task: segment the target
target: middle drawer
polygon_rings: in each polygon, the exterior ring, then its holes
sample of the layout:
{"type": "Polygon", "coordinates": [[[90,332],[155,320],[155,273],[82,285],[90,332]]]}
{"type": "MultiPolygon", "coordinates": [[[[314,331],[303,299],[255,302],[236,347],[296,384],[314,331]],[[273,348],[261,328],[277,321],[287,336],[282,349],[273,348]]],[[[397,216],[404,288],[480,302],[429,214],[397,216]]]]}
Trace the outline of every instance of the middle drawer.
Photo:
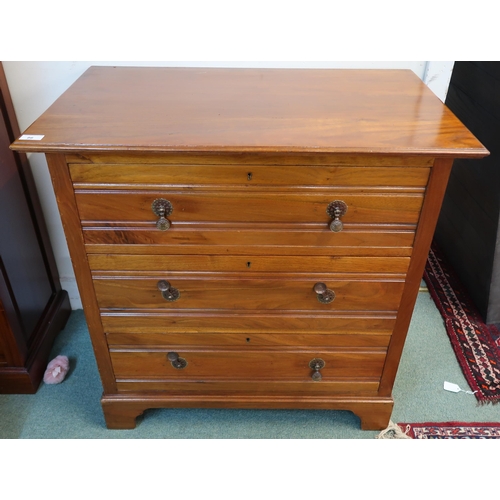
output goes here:
{"type": "Polygon", "coordinates": [[[171,272],[243,272],[247,274],[254,274],[258,272],[325,273],[388,274],[398,274],[402,277],[407,273],[410,257],[346,256],[325,256],[249,255],[157,255],[97,254],[88,254],[88,261],[92,272],[107,271],[114,271],[118,273],[151,271],[160,273],[171,272]]]}
{"type": "Polygon", "coordinates": [[[357,311],[394,311],[398,309],[405,281],[401,278],[378,279],[362,277],[350,278],[313,277],[300,274],[281,274],[276,277],[265,277],[261,274],[252,276],[237,274],[158,273],[154,276],[111,276],[97,272],[94,276],[94,286],[99,307],[105,309],[170,309],[181,310],[186,309],[237,310],[280,310],[357,311]],[[315,287],[320,282],[327,289],[322,291],[323,287],[315,287]]]}

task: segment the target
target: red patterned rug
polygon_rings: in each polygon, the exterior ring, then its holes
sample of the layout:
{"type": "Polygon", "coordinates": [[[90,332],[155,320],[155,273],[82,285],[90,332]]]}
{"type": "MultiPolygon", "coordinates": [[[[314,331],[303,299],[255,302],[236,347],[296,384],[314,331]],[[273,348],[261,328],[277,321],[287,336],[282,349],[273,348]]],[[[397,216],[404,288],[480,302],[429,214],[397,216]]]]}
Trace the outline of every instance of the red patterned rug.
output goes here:
{"type": "Polygon", "coordinates": [[[442,423],[399,423],[398,425],[405,434],[413,439],[500,439],[500,423],[472,423],[450,422],[444,422],[442,423]]]}
{"type": "Polygon", "coordinates": [[[500,403],[500,329],[493,325],[486,325],[452,269],[447,263],[437,246],[433,243],[425,268],[424,279],[431,295],[444,320],[446,329],[454,351],[468,383],[480,403],[500,403]]]}

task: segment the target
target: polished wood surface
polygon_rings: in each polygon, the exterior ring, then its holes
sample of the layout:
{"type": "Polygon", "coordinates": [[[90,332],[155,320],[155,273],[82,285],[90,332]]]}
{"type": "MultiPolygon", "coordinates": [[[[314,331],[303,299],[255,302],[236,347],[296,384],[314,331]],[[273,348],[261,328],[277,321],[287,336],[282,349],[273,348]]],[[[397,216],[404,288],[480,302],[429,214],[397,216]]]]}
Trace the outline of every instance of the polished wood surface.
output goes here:
{"type": "Polygon", "coordinates": [[[144,192],[116,190],[111,192],[76,190],[76,199],[78,210],[83,221],[157,222],[158,217],[152,212],[151,205],[156,198],[164,198],[173,204],[173,214],[167,217],[172,223],[201,221],[214,222],[324,222],[326,226],[332,219],[326,212],[329,203],[338,200],[344,201],[348,207],[346,215],[342,217],[343,223],[401,223],[416,224],[423,199],[423,194],[403,194],[385,193],[381,194],[347,193],[333,190],[319,193],[266,191],[252,192],[246,190],[226,192],[221,190],[209,192],[203,190],[184,192],[178,192],[165,189],[161,191],[150,191],[144,192]]]}
{"type": "Polygon", "coordinates": [[[234,272],[286,272],[325,273],[406,273],[409,265],[410,259],[406,257],[364,257],[338,256],[276,256],[268,255],[264,256],[244,255],[240,256],[226,255],[149,255],[147,260],[139,255],[88,254],[89,267],[94,271],[158,271],[167,272],[171,271],[234,272]]]}
{"type": "Polygon", "coordinates": [[[100,276],[94,276],[94,288],[99,306],[104,309],[111,308],[120,308],[175,309],[179,310],[192,309],[290,310],[317,310],[364,311],[368,310],[387,311],[397,311],[404,285],[404,279],[382,278],[363,279],[363,277],[346,277],[342,280],[328,275],[309,277],[290,275],[268,278],[257,275],[228,277],[218,275],[198,276],[190,273],[186,275],[159,273],[153,277],[134,277],[128,276],[119,278],[100,276]],[[323,281],[337,295],[331,304],[321,304],[312,288],[319,281],[323,281]],[[165,301],[156,285],[160,279],[165,279],[180,292],[180,298],[174,302],[165,301]]]}
{"type": "Polygon", "coordinates": [[[178,166],[189,167],[199,165],[223,166],[230,165],[237,168],[241,165],[291,167],[302,166],[332,166],[367,167],[374,166],[378,168],[387,167],[432,167],[435,159],[431,156],[382,156],[366,154],[353,155],[347,153],[334,155],[317,153],[313,154],[296,152],[292,155],[285,153],[232,153],[224,151],[223,154],[214,152],[194,153],[189,152],[177,153],[163,153],[147,154],[130,151],[126,152],[116,152],[96,153],[85,151],[85,153],[64,153],[69,165],[78,164],[91,164],[95,167],[110,165],[121,165],[126,167],[131,164],[138,164],[147,169],[151,165],[163,165],[165,169],[171,166],[178,166]]]}
{"type": "MultiPolygon", "coordinates": [[[[211,397],[223,395],[237,396],[240,402],[246,395],[264,393],[270,396],[278,397],[283,394],[292,394],[296,400],[295,404],[304,397],[308,397],[312,395],[326,397],[334,392],[339,397],[355,393],[359,395],[374,397],[377,393],[380,378],[370,377],[351,378],[347,379],[337,378],[323,379],[319,385],[309,378],[309,381],[305,378],[296,380],[281,380],[277,381],[261,379],[253,380],[237,380],[233,382],[227,380],[203,380],[204,393],[209,401],[211,397]]],[[[125,378],[118,380],[117,385],[121,393],[155,393],[160,396],[166,391],[177,396],[182,395],[189,398],[199,396],[199,381],[193,380],[158,379],[152,378],[142,380],[125,378]]],[[[263,404],[273,405],[274,401],[270,400],[263,404]]]]}
{"type": "Polygon", "coordinates": [[[111,367],[107,345],[99,315],[99,309],[93,288],[91,275],[88,266],[80,223],[76,208],[74,193],[65,160],[63,155],[47,154],[46,157],[53,184],[62,221],[70,253],[87,322],[93,347],[105,393],[117,392],[115,378],[111,367]]]}
{"type": "Polygon", "coordinates": [[[333,70],[158,68],[90,67],[25,133],[44,135],[42,141],[17,141],[15,147],[27,151],[149,151],[188,151],[354,153],[479,157],[484,155],[485,149],[424,84],[415,74],[407,70],[333,70]]]}
{"type": "Polygon", "coordinates": [[[197,224],[187,224],[177,223],[170,230],[163,232],[153,229],[155,223],[151,222],[144,226],[116,223],[111,224],[83,223],[83,234],[87,252],[91,254],[97,253],[110,254],[187,254],[248,255],[250,245],[253,255],[275,255],[384,256],[410,257],[412,253],[416,225],[392,224],[371,225],[357,224],[346,224],[340,233],[334,233],[329,230],[327,222],[319,224],[307,224],[281,225],[268,223],[257,225],[197,224]]]}
{"type": "Polygon", "coordinates": [[[103,383],[102,407],[109,428],[134,428],[136,417],[149,408],[199,407],[234,408],[293,408],[353,410],[360,418],[363,429],[382,429],[388,424],[393,405],[391,392],[453,157],[481,157],[488,153],[411,71],[249,70],[90,68],[26,133],[45,135],[41,141],[16,140],[12,148],[46,153],[103,383]],[[159,230],[151,206],[156,197],[170,200],[174,207],[168,231],[159,230]],[[327,206],[333,200],[343,200],[348,206],[340,233],[331,232],[327,206]],[[332,303],[321,304],[312,287],[321,281],[337,294],[332,303]],[[160,280],[166,280],[181,292],[178,301],[166,301],[157,287],[160,280]],[[325,360],[322,381],[313,381],[309,362],[316,357],[325,360]],[[189,363],[182,369],[174,368],[166,355],[175,351],[189,363]]]}
{"type": "Polygon", "coordinates": [[[319,168],[307,165],[280,167],[269,165],[242,165],[237,163],[228,165],[213,165],[205,163],[209,158],[200,158],[200,165],[173,165],[115,164],[108,165],[82,164],[69,164],[71,177],[77,189],[105,189],[115,185],[130,189],[142,189],[146,187],[167,188],[171,186],[243,186],[247,189],[255,185],[279,187],[288,186],[319,186],[347,186],[351,187],[368,186],[378,188],[385,185],[389,188],[418,188],[426,185],[430,170],[429,168],[418,168],[370,167],[364,166],[355,168],[341,165],[319,168]]]}
{"type": "MultiPolygon", "coordinates": [[[[301,334],[306,335],[316,334],[357,335],[391,335],[395,323],[396,313],[388,311],[369,311],[362,313],[355,313],[328,311],[293,311],[289,312],[277,311],[253,311],[235,309],[224,314],[216,311],[190,311],[188,315],[180,316],[177,311],[116,311],[106,310],[101,313],[102,324],[109,338],[115,338],[114,343],[123,343],[120,339],[123,333],[136,339],[131,343],[146,343],[149,335],[154,339],[162,338],[161,344],[172,335],[181,334],[216,333],[231,334],[235,332],[252,334],[266,332],[273,335],[301,334]]],[[[327,339],[325,344],[336,343],[336,339],[327,339]]]]}
{"type": "MultiPolygon", "coordinates": [[[[269,346],[280,347],[287,346],[330,347],[388,347],[392,330],[388,328],[386,334],[377,334],[374,330],[366,334],[349,333],[342,329],[342,334],[337,333],[339,329],[331,328],[322,330],[321,334],[310,333],[312,329],[302,334],[293,334],[289,331],[281,333],[245,333],[214,333],[207,328],[209,321],[200,321],[199,331],[204,330],[204,332],[190,334],[189,332],[175,333],[162,322],[156,333],[145,333],[136,331],[131,333],[113,333],[106,328],[108,345],[118,348],[124,348],[132,346],[141,346],[145,348],[149,345],[160,346],[196,346],[201,347],[228,346],[248,348],[248,346],[269,346]]],[[[129,317],[134,327],[139,322],[137,318],[129,317]]],[[[372,324],[376,322],[377,318],[372,318],[372,324]]],[[[231,332],[238,331],[235,327],[231,332]]],[[[114,326],[115,330],[117,322],[114,326]]]]}
{"type": "MultiPolygon", "coordinates": [[[[136,349],[111,350],[111,357],[117,379],[168,379],[181,381],[202,380],[207,382],[220,380],[227,381],[245,380],[252,381],[264,380],[271,381],[299,381],[312,382],[309,362],[317,357],[317,350],[289,350],[282,346],[276,349],[268,348],[259,350],[250,346],[244,350],[215,348],[203,350],[199,348],[175,350],[188,363],[184,369],[175,369],[167,358],[168,350],[153,350],[143,351],[136,349]]],[[[387,351],[381,348],[365,349],[346,349],[338,348],[334,350],[323,348],[320,356],[325,362],[325,367],[320,370],[325,381],[341,378],[380,378],[387,351]]],[[[302,388],[307,394],[308,388],[302,388]]]]}
{"type": "Polygon", "coordinates": [[[287,395],[271,393],[267,396],[255,390],[251,391],[245,396],[223,393],[218,394],[174,392],[166,396],[161,393],[155,394],[140,391],[130,392],[124,391],[118,394],[103,395],[101,402],[108,427],[115,429],[133,429],[136,424],[136,418],[143,414],[146,409],[153,408],[207,408],[280,409],[284,408],[297,409],[347,410],[361,416],[361,429],[366,430],[386,429],[394,404],[392,398],[379,397],[374,390],[368,391],[367,383],[363,385],[363,392],[359,391],[359,386],[351,383],[348,392],[357,396],[351,396],[343,391],[338,392],[338,397],[332,398],[327,394],[301,395],[291,394],[287,395]]]}
{"type": "Polygon", "coordinates": [[[400,305],[391,343],[389,348],[388,359],[381,382],[380,394],[385,396],[391,393],[405,341],[418,293],[434,231],[436,226],[440,208],[445,192],[453,161],[449,159],[437,159],[428,186],[427,194],[422,211],[415,240],[415,250],[411,260],[407,275],[405,290],[400,305]]]}

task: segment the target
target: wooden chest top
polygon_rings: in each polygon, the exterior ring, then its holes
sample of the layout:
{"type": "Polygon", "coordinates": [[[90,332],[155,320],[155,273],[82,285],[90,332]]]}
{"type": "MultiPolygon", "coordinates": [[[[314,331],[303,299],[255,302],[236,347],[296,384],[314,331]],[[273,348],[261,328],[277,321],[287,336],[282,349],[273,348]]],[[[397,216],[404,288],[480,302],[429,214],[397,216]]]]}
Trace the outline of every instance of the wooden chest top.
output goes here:
{"type": "Polygon", "coordinates": [[[28,135],[44,135],[42,140],[17,140],[13,146],[15,150],[51,152],[75,151],[102,152],[125,151],[152,152],[305,153],[334,153],[468,157],[484,157],[488,152],[415,74],[407,70],[240,69],[95,67],[91,67],[24,133],[28,135]]]}

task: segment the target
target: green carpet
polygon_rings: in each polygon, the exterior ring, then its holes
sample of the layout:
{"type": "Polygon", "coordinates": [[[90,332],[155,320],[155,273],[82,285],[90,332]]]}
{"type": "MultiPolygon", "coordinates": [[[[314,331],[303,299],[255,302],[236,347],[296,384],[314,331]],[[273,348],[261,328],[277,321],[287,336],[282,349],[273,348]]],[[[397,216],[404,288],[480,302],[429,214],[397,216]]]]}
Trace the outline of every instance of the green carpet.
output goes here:
{"type": "MultiPolygon", "coordinates": [[[[51,359],[60,353],[69,357],[72,370],[61,385],[41,385],[36,395],[0,395],[0,438],[25,439],[122,439],[126,438],[145,439],[373,439],[379,432],[360,430],[358,417],[346,411],[166,409],[146,411],[134,430],[110,430],[106,428],[100,404],[102,389],[83,314],[81,310],[73,312],[66,327],[56,340],[51,359]]],[[[478,406],[475,397],[462,393],[451,393],[443,390],[444,380],[458,384],[462,389],[470,390],[452,351],[441,317],[428,293],[423,292],[419,295],[394,389],[395,406],[392,417],[393,422],[456,421],[499,421],[500,406],[478,406]]]]}

